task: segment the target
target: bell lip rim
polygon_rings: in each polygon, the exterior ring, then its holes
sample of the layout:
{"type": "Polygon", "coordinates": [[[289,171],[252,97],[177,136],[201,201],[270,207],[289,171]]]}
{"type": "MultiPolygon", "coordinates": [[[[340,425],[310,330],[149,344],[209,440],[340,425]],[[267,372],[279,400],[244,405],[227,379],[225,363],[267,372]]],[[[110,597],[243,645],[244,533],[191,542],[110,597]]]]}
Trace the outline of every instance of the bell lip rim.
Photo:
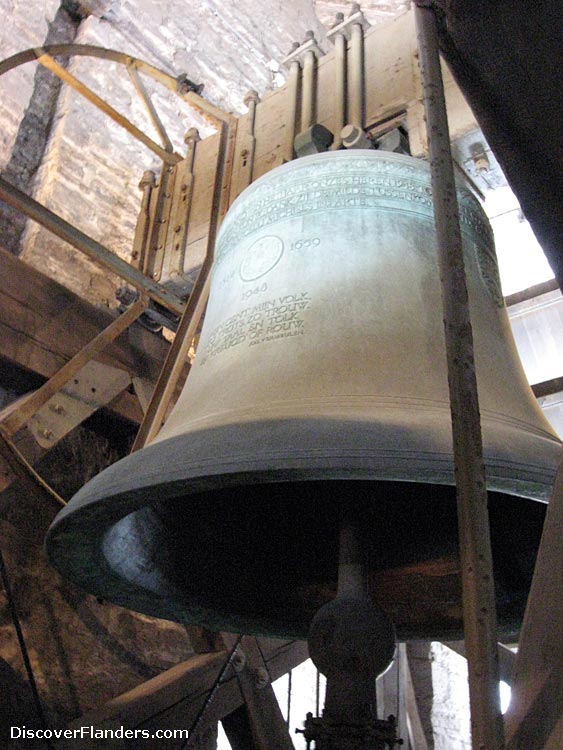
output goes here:
{"type": "MultiPolygon", "coordinates": [[[[433,466],[441,462],[444,470],[441,474],[427,470],[425,476],[419,469],[415,477],[410,478],[403,472],[408,460],[412,468],[412,457],[403,458],[402,463],[395,457],[394,470],[385,472],[366,465],[375,456],[375,451],[366,456],[338,454],[346,466],[334,466],[335,453],[328,452],[312,461],[311,456],[275,457],[248,455],[231,457],[229,462],[218,460],[211,466],[197,473],[192,470],[201,463],[183,464],[183,473],[165,481],[147,483],[155,477],[144,475],[145,484],[111,491],[109,483],[103,481],[113,469],[139,460],[140,451],[122,459],[101,472],[84,485],[58,513],[48,529],[45,540],[47,554],[51,560],[50,545],[71,527],[92,528],[92,522],[88,520],[93,507],[104,511],[103,524],[98,520],[95,527],[100,531],[96,535],[100,540],[111,527],[129,515],[160,500],[177,498],[183,495],[187,497],[213,491],[221,487],[243,487],[252,484],[268,484],[298,481],[373,481],[445,486],[455,488],[454,472],[451,454],[427,451],[426,456],[431,457],[433,466]],[[153,499],[156,486],[160,489],[158,499],[153,499]],[[226,469],[234,464],[239,467],[239,471],[226,469]],[[349,463],[355,459],[356,465],[351,468],[349,463]]],[[[530,477],[506,484],[514,473],[515,463],[504,462],[504,472],[498,472],[503,466],[503,462],[492,464],[485,459],[488,492],[511,496],[548,505],[551,488],[546,467],[538,467],[537,474],[541,471],[543,492],[539,492],[539,476],[535,484],[530,477]],[[490,474],[493,468],[498,469],[495,475],[490,474]]],[[[159,453],[172,443],[189,441],[198,433],[187,432],[152,444],[142,450],[145,456],[147,451],[159,453]]],[[[233,425],[223,425],[227,431],[233,425]]]]}
{"type": "MultiPolygon", "coordinates": [[[[182,623],[216,622],[219,617],[223,628],[238,632],[243,622],[249,622],[244,616],[231,613],[229,617],[211,608],[200,604],[196,606],[188,600],[161,596],[137,582],[128,579],[112,567],[103,550],[105,535],[118,523],[130,515],[159,501],[199,494],[207,490],[199,488],[187,494],[183,485],[182,492],[167,494],[150,503],[145,502],[151,491],[151,487],[122,492],[92,501],[103,513],[103,518],[83,518],[91,503],[69,515],[65,512],[70,503],[59,513],[49,529],[45,541],[45,549],[49,562],[68,580],[90,594],[107,600],[113,604],[154,617],[182,623]],[[74,543],[81,543],[81,554],[68,554],[74,543]],[[108,595],[108,583],[117,588],[108,595]],[[97,581],[103,579],[103,585],[96,586],[97,581]]],[[[436,622],[436,639],[452,638],[463,631],[461,626],[453,620],[448,624],[441,621],[436,622]]],[[[213,474],[213,480],[231,478],[230,487],[241,486],[248,472],[240,472],[226,475],[213,474]]],[[[397,640],[409,640],[421,637],[415,622],[409,627],[402,627],[397,640]]],[[[275,626],[273,620],[269,627],[252,625],[251,635],[272,637],[275,626]]],[[[519,632],[506,622],[502,627],[501,636],[511,638],[519,632]]],[[[283,634],[274,637],[302,638],[304,634],[288,627],[283,634]]],[[[169,489],[182,484],[181,479],[161,484],[169,489]]],[[[328,481],[341,481],[337,478],[324,475],[318,479],[328,481]]],[[[290,468],[293,480],[311,479],[310,472],[308,477],[295,477],[294,470],[290,468]]],[[[418,484],[439,484],[454,487],[453,483],[422,482],[418,484]]],[[[524,499],[546,505],[540,500],[520,496],[524,499]]],[[[263,476],[272,476],[271,470],[263,470],[263,476]]],[[[369,477],[356,477],[352,481],[365,479],[369,477]]],[[[417,484],[401,478],[401,482],[417,484]]],[[[270,481],[279,482],[279,476],[270,481]]],[[[379,479],[378,481],[398,481],[379,479]]]]}

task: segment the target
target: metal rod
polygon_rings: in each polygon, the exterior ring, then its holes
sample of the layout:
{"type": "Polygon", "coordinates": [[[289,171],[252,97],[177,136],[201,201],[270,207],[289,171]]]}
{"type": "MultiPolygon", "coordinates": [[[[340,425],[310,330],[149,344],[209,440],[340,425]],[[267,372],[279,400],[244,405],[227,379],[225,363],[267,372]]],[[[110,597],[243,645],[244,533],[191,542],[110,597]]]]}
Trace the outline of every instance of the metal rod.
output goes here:
{"type": "Polygon", "coordinates": [[[428,135],[440,272],[442,283],[442,297],[452,421],[463,595],[464,631],[468,662],[472,729],[472,745],[475,750],[500,750],[504,746],[503,725],[499,702],[499,678],[496,627],[496,615],[485,476],[472,335],[455,182],[451,156],[448,125],[440,63],[437,31],[434,13],[427,8],[415,6],[415,13],[428,135]]]}
{"type": "Polygon", "coordinates": [[[301,131],[305,131],[313,125],[315,121],[316,98],[315,79],[315,67],[316,59],[314,51],[309,50],[304,54],[303,71],[303,89],[302,102],[301,125],[301,131]]]}
{"type": "Polygon", "coordinates": [[[141,272],[124,261],[104,246],[91,238],[53,212],[46,208],[0,177],[0,199],[29,217],[43,226],[54,234],[85,254],[93,261],[107,270],[116,274],[166,308],[177,314],[181,314],[184,308],[182,302],[173,294],[157,283],[146,277],[141,272]]]}
{"type": "Polygon", "coordinates": [[[350,124],[357,125],[360,129],[364,129],[364,34],[362,25],[360,23],[351,25],[351,35],[349,81],[349,118],[350,124]]]}
{"type": "Polygon", "coordinates": [[[45,383],[25,400],[19,408],[14,411],[3,421],[2,426],[8,435],[13,435],[27,423],[31,417],[35,414],[86,364],[100,353],[141,315],[146,309],[148,305],[148,298],[144,295],[127,310],[102,331],[73,357],[45,383]]]}
{"type": "Polygon", "coordinates": [[[289,74],[287,88],[287,95],[289,102],[287,117],[287,136],[285,146],[285,152],[284,159],[288,162],[295,158],[294,143],[296,131],[299,96],[299,92],[301,72],[301,68],[300,64],[297,60],[293,60],[290,64],[289,74]]]}
{"type": "MultiPolygon", "coordinates": [[[[46,730],[48,726],[36,682],[34,674],[18,614],[7,570],[1,550],[0,551],[0,576],[2,580],[11,614],[12,619],[25,668],[37,713],[43,729],[46,730]]],[[[45,739],[46,745],[50,748],[54,747],[52,743],[49,739],[45,739]]]]}
{"type": "Polygon", "coordinates": [[[347,108],[346,94],[347,72],[346,68],[347,64],[347,42],[344,34],[339,33],[334,36],[335,54],[336,92],[336,101],[335,106],[336,114],[334,140],[332,147],[333,150],[339,149],[342,143],[341,132],[346,124],[347,108]]]}
{"type": "Polygon", "coordinates": [[[100,110],[161,158],[164,162],[172,165],[181,161],[182,157],[177,154],[168,152],[151,139],[127,119],[55,61],[51,56],[38,50],[37,59],[39,63],[51,71],[61,80],[75,90],[100,110]]]}
{"type": "Polygon", "coordinates": [[[173,145],[150,97],[140,77],[137,69],[133,63],[127,64],[127,71],[136,90],[142,100],[150,119],[158,134],[162,144],[165,150],[171,153],[173,152],[173,145]]]}
{"type": "Polygon", "coordinates": [[[197,741],[196,733],[206,712],[222,682],[227,670],[234,660],[237,649],[242,640],[243,635],[238,635],[236,640],[213,685],[206,698],[189,731],[188,737],[182,745],[180,750],[187,750],[187,748],[194,746],[197,741]]]}
{"type": "Polygon", "coordinates": [[[35,491],[49,501],[53,501],[59,506],[65,507],[66,503],[65,500],[57,494],[53,488],[45,482],[14,444],[0,423],[0,455],[5,461],[15,476],[20,478],[32,485],[35,491]]]}
{"type": "Polygon", "coordinates": [[[356,517],[345,507],[342,510],[340,533],[338,576],[337,595],[365,597],[367,593],[367,579],[365,555],[361,539],[361,531],[359,523],[356,517]]]}

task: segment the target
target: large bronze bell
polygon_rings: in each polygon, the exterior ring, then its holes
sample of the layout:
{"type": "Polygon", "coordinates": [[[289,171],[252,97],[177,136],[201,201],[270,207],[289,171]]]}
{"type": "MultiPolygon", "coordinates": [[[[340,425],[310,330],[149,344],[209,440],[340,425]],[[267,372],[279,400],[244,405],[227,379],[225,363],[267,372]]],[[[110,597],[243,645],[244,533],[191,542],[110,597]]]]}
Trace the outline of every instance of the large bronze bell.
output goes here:
{"type": "MultiPolygon", "coordinates": [[[[211,295],[196,359],[182,396],[153,444],[115,464],[87,484],[53,522],[47,545],[51,561],[66,576],[96,595],[150,615],[237,632],[304,637],[314,613],[336,593],[340,507],[345,506],[357,514],[369,552],[368,577],[373,599],[391,616],[400,638],[455,638],[462,634],[456,510],[447,378],[429,170],[425,162],[389,153],[340,151],[303,158],[275,169],[251,185],[231,207],[218,237],[211,295]]],[[[490,227],[477,200],[460,184],[459,196],[474,334],[488,484],[499,628],[505,637],[518,631],[560,446],[532,396],[514,347],[500,289],[490,227]]]]}

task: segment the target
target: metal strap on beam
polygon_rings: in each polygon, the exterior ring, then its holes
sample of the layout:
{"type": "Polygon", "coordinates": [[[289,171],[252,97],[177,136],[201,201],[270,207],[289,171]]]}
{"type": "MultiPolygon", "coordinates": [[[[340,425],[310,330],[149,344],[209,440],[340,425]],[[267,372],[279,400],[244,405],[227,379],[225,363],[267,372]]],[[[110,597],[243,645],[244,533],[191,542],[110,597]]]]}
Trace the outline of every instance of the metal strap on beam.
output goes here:
{"type": "Polygon", "coordinates": [[[502,715],[500,711],[495,602],[486,485],[472,335],[457,199],[441,68],[435,15],[428,7],[415,6],[415,13],[427,127],[440,272],[452,422],[463,598],[464,631],[468,663],[472,729],[472,743],[474,750],[501,750],[504,746],[502,715]]]}
{"type": "Polygon", "coordinates": [[[145,293],[155,301],[176,314],[181,314],[185,305],[173,294],[157,283],[145,276],[139,271],[117,256],[107,248],[90,237],[0,177],[0,199],[39,223],[54,234],[85,254],[94,262],[109,271],[119,276],[139,290],[145,293]]]}
{"type": "Polygon", "coordinates": [[[13,435],[72,378],[86,364],[100,353],[145,311],[148,305],[148,298],[143,296],[128,309],[128,310],[117,318],[69,361],[42,386],[23,402],[21,406],[7,417],[2,424],[5,434],[13,435]]]}

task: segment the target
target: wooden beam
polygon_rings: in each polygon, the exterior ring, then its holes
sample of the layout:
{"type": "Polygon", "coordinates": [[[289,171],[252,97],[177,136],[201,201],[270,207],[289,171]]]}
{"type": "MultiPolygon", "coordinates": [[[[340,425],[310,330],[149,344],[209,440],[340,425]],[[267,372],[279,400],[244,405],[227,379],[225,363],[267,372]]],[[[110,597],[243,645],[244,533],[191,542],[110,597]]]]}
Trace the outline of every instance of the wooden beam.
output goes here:
{"type": "MultiPolygon", "coordinates": [[[[271,684],[271,680],[268,668],[257,639],[253,637],[244,637],[241,646],[245,661],[244,666],[236,674],[245,703],[252,734],[254,746],[257,750],[295,750],[271,684]]],[[[235,637],[224,634],[223,638],[228,646],[232,648],[235,637]]]]}
{"type": "Polygon", "coordinates": [[[555,279],[551,279],[505,297],[505,304],[507,308],[518,304],[522,302],[528,301],[544,294],[559,290],[559,282],[555,279]]]}
{"type": "Polygon", "coordinates": [[[453,167],[451,159],[450,136],[439,54],[437,21],[432,8],[414,5],[427,127],[442,298],[453,442],[461,571],[464,633],[467,652],[471,711],[472,747],[476,750],[501,750],[504,746],[503,724],[500,708],[496,626],[496,610],[482,440],[473,346],[473,341],[453,167]]]}
{"type": "Polygon", "coordinates": [[[558,377],[550,380],[534,384],[531,387],[536,398],[539,398],[563,392],[563,377],[558,377]]]}
{"type": "Polygon", "coordinates": [[[9,436],[15,434],[35,414],[75,375],[89,362],[102,352],[110,343],[122,333],[146,310],[149,298],[141,297],[124,313],[112,321],[109,326],[102,331],[82,348],[40,388],[27,398],[21,406],[10,414],[1,424],[9,436]]]}
{"type": "Polygon", "coordinates": [[[520,636],[519,647],[514,666],[511,703],[505,717],[507,741],[507,750],[542,750],[546,747],[562,747],[555,744],[556,735],[561,736],[563,728],[563,490],[563,460],[558,468],[551,500],[548,508],[534,574],[520,636]]]}
{"type": "MultiPolygon", "coordinates": [[[[5,360],[48,379],[115,319],[111,312],[95,307],[61,285],[25,263],[20,259],[0,249],[0,353],[5,360]]],[[[169,349],[167,342],[136,323],[95,358],[103,363],[125,370],[133,377],[142,377],[154,385],[169,349]]],[[[118,414],[138,423],[143,417],[134,395],[124,394],[109,407],[118,414]]]]}
{"type": "MultiPolygon", "coordinates": [[[[153,730],[159,728],[189,728],[195,719],[227,657],[226,651],[197,655],[126,693],[113,699],[98,709],[88,713],[72,722],[70,727],[93,726],[101,728],[121,725],[127,728],[144,728],[153,730]]],[[[301,663],[309,656],[304,642],[273,639],[260,639],[260,645],[272,680],[276,679],[301,663]]],[[[225,681],[220,685],[203,718],[200,727],[211,726],[241,706],[243,701],[238,682],[232,669],[225,676],[225,681]]]]}
{"type": "Polygon", "coordinates": [[[51,232],[89,257],[92,261],[106,270],[117,275],[168,309],[177,314],[181,313],[184,306],[177,297],[168,290],[144,275],[140,271],[123,260],[107,248],[78,229],[0,177],[0,199],[9,205],[43,226],[51,232]]]}

